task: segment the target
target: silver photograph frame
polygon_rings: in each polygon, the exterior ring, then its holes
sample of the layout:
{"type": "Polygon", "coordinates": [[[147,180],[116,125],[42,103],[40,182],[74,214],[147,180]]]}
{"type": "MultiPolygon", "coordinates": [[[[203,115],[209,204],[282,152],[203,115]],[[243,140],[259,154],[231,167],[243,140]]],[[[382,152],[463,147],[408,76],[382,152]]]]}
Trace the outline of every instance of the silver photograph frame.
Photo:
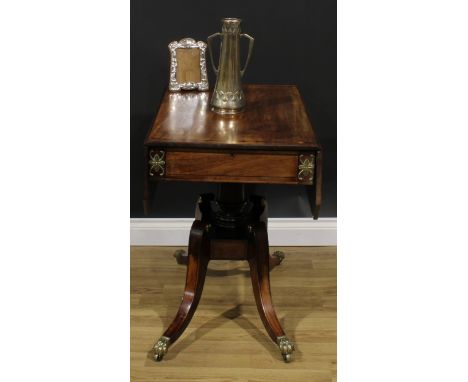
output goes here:
{"type": "Polygon", "coordinates": [[[206,66],[206,52],[207,44],[201,40],[197,42],[193,39],[189,38],[185,38],[179,41],[173,41],[168,45],[171,57],[170,60],[170,70],[169,91],[194,90],[196,89],[202,91],[208,90],[209,87],[206,66]],[[177,66],[177,49],[200,49],[200,62],[201,82],[189,82],[179,83],[176,78],[177,66]]]}

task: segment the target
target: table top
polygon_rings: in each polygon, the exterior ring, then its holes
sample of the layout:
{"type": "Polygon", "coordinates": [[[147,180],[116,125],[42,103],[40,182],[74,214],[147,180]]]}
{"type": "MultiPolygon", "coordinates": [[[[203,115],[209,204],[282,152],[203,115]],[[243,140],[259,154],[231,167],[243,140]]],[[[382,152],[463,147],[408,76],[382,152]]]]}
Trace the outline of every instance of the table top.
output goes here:
{"type": "Polygon", "coordinates": [[[173,93],[166,91],[162,100],[159,111],[145,140],[145,145],[155,147],[176,147],[224,149],[286,150],[307,151],[320,149],[315,132],[307,115],[302,99],[296,86],[292,85],[243,85],[247,105],[244,111],[235,115],[220,115],[211,111],[209,105],[210,92],[187,92],[173,93]]]}

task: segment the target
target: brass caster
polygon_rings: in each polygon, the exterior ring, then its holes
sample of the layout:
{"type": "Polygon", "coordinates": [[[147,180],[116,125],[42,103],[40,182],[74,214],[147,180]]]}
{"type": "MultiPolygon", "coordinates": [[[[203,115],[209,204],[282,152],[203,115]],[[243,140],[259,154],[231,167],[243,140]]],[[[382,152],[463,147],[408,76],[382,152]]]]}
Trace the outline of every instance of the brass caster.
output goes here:
{"type": "Polygon", "coordinates": [[[163,336],[162,336],[153,347],[154,352],[154,356],[153,357],[155,361],[161,361],[167,352],[170,340],[170,338],[163,336]]]}
{"type": "Polygon", "coordinates": [[[177,263],[181,265],[186,265],[188,261],[187,260],[187,255],[185,250],[181,249],[177,250],[176,250],[173,255],[176,259],[177,263]]]}
{"type": "Polygon", "coordinates": [[[286,363],[290,362],[291,358],[292,358],[292,354],[295,349],[294,343],[293,342],[289,340],[289,338],[285,336],[280,336],[282,337],[277,337],[277,343],[281,352],[283,359],[286,363]]]}
{"type": "Polygon", "coordinates": [[[283,261],[285,257],[285,253],[281,251],[275,251],[272,255],[272,256],[277,258],[279,261],[278,266],[283,261]]]}

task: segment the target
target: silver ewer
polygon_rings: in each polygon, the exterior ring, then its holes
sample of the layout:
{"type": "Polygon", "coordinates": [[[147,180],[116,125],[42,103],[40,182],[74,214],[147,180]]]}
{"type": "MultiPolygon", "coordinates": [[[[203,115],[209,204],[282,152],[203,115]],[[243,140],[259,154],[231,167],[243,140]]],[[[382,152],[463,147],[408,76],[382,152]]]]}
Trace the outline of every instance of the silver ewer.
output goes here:
{"type": "Polygon", "coordinates": [[[222,27],[222,31],[209,36],[207,40],[212,66],[217,77],[215,86],[211,100],[211,109],[220,114],[235,114],[241,111],[245,105],[245,98],[242,90],[241,79],[243,76],[250,59],[254,42],[254,38],[244,33],[240,33],[240,27],[241,19],[233,18],[225,18],[221,20],[222,27]],[[249,46],[247,58],[243,69],[240,68],[240,37],[245,37],[249,39],[249,46]],[[221,49],[218,68],[216,68],[213,58],[212,40],[217,36],[221,36],[221,49]]]}

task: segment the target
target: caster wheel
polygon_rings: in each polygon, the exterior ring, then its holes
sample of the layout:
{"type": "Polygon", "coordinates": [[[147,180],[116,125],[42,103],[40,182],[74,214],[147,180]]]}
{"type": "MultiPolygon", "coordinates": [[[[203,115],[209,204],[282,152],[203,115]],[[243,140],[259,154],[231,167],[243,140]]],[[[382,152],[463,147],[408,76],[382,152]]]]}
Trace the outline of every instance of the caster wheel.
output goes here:
{"type": "Polygon", "coordinates": [[[185,250],[180,249],[175,251],[173,256],[175,257],[178,264],[183,265],[187,265],[188,261],[187,254],[185,250]]]}
{"type": "Polygon", "coordinates": [[[155,354],[153,358],[154,358],[155,361],[159,362],[163,359],[163,355],[155,354]]]}

